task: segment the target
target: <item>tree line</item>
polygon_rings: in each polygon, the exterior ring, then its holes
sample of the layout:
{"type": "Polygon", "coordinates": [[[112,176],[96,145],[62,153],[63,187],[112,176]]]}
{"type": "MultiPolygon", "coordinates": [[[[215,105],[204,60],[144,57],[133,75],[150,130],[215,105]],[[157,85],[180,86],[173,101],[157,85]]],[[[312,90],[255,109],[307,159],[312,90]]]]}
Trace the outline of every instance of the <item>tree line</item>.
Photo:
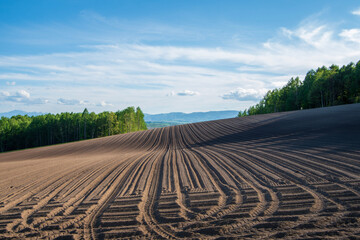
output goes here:
{"type": "Polygon", "coordinates": [[[278,112],[314,108],[356,103],[360,103],[360,61],[358,61],[356,65],[352,63],[345,65],[340,68],[336,65],[333,65],[328,68],[324,66],[315,70],[310,70],[306,75],[302,82],[299,77],[291,78],[283,88],[268,91],[261,101],[257,104],[242,112],[239,112],[239,117],[243,116],[278,112]]]}
{"type": "Polygon", "coordinates": [[[0,118],[0,152],[41,146],[68,142],[89,139],[123,133],[127,133],[147,129],[144,119],[144,115],[140,108],[129,107],[121,111],[113,112],[104,112],[97,114],[93,112],[89,113],[86,107],[82,113],[73,113],[66,112],[58,114],[48,114],[37,116],[18,115],[10,118],[4,117],[0,118]]]}

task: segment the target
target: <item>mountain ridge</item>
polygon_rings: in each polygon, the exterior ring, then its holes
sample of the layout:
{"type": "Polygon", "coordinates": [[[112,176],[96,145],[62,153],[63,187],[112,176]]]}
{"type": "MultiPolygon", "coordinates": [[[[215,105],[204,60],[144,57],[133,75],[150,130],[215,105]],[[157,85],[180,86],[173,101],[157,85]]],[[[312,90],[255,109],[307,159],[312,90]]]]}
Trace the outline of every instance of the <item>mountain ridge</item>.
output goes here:
{"type": "MultiPolygon", "coordinates": [[[[233,110],[225,110],[223,111],[219,111],[197,112],[187,113],[179,112],[175,112],[155,114],[149,114],[145,113],[145,118],[144,116],[146,122],[166,122],[187,123],[191,123],[205,121],[217,120],[221,119],[237,117],[239,111],[233,110]]],[[[7,117],[9,118],[13,116],[20,115],[36,116],[46,114],[41,112],[28,112],[20,110],[14,110],[12,111],[0,113],[0,117],[7,117]]]]}
{"type": "Polygon", "coordinates": [[[37,112],[28,112],[20,110],[12,110],[12,111],[0,113],[0,117],[7,117],[9,118],[13,116],[22,115],[34,116],[43,115],[47,113],[37,112]]]}
{"type": "Polygon", "coordinates": [[[205,121],[217,120],[221,119],[237,117],[237,115],[239,111],[231,110],[225,110],[223,111],[219,111],[197,112],[187,113],[179,112],[175,112],[156,114],[146,114],[145,112],[145,117],[144,117],[146,122],[174,122],[191,123],[205,121]]]}

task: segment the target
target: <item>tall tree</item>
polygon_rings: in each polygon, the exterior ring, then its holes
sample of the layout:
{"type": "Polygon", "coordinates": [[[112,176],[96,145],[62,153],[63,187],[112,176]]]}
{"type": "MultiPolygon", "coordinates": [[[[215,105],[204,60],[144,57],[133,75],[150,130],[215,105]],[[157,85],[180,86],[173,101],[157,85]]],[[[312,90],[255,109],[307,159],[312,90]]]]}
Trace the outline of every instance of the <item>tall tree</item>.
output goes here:
{"type": "Polygon", "coordinates": [[[86,129],[87,119],[89,115],[89,113],[87,109],[88,108],[85,108],[82,114],[82,116],[84,123],[84,139],[87,139],[86,129]]]}

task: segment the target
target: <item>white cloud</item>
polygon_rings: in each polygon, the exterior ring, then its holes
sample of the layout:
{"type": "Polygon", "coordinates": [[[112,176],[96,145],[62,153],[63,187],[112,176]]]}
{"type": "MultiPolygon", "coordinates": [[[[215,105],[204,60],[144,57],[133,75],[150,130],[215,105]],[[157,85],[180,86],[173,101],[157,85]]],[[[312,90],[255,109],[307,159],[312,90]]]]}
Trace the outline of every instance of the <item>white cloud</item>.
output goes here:
{"type": "Polygon", "coordinates": [[[15,81],[11,81],[11,82],[8,81],[7,80],[6,85],[11,86],[15,86],[16,84],[16,82],[15,81]]]}
{"type": "Polygon", "coordinates": [[[360,8],[359,8],[356,10],[352,11],[352,14],[355,15],[359,15],[360,17],[360,8]]]}
{"type": "Polygon", "coordinates": [[[30,93],[28,93],[28,92],[24,90],[21,90],[19,91],[15,94],[21,98],[25,98],[29,99],[30,97],[30,93]]]}
{"type": "Polygon", "coordinates": [[[183,90],[185,91],[178,92],[177,95],[180,96],[192,96],[199,95],[199,92],[188,90],[183,90]]]}
{"type": "Polygon", "coordinates": [[[6,91],[1,91],[0,93],[2,97],[6,97],[10,96],[10,93],[6,91]]]}
{"type": "Polygon", "coordinates": [[[30,105],[33,104],[45,104],[49,103],[49,100],[48,99],[38,98],[34,98],[36,99],[31,99],[26,103],[30,105]]]}
{"type": "MultiPolygon", "coordinates": [[[[292,77],[301,76],[311,69],[330,64],[342,65],[359,60],[360,52],[359,32],[357,28],[340,30],[329,24],[320,24],[315,21],[305,21],[295,28],[283,27],[270,39],[264,42],[244,45],[239,48],[222,46],[216,47],[207,47],[157,46],[141,44],[126,44],[122,41],[118,44],[83,46],[80,51],[22,56],[0,56],[0,68],[3,69],[0,74],[0,80],[11,81],[32,84],[31,93],[51,100],[48,108],[74,111],[76,107],[80,108],[84,103],[100,111],[105,107],[111,108],[115,106],[120,108],[133,105],[143,107],[146,112],[163,111],[201,111],[225,108],[223,99],[261,99],[261,89],[271,89],[282,86],[292,77]],[[195,96],[199,99],[197,107],[191,104],[192,98],[168,96],[195,96]],[[88,99],[89,102],[73,99],[75,95],[78,99],[88,99]],[[201,95],[195,91],[201,89],[201,95]],[[44,85],[49,86],[46,90],[44,85]]],[[[240,102],[228,101],[226,107],[236,109],[244,105],[240,102]]]]}
{"type": "Polygon", "coordinates": [[[59,98],[57,101],[58,104],[65,105],[84,105],[89,103],[88,101],[80,100],[73,99],[69,99],[59,98]]]}
{"type": "Polygon", "coordinates": [[[252,69],[259,71],[284,74],[299,74],[322,65],[345,64],[352,61],[360,55],[360,47],[357,41],[348,42],[357,36],[355,31],[343,30],[340,34],[342,38],[336,38],[335,30],[325,25],[314,25],[307,23],[293,30],[282,28],[282,35],[269,40],[261,45],[240,49],[210,48],[141,45],[136,44],[104,45],[94,46],[87,51],[79,52],[31,56],[5,57],[0,57],[0,66],[7,67],[15,67],[34,70],[33,72],[21,73],[8,72],[0,74],[0,79],[48,81],[69,81],[92,83],[121,81],[122,83],[143,86],[149,82],[154,83],[167,84],[175,79],[183,79],[191,75],[195,75],[219,77],[230,74],[234,75],[239,74],[235,69],[252,69]],[[238,65],[232,70],[225,70],[215,66],[218,62],[238,65]],[[163,81],[162,77],[169,80],[163,81]]]}
{"type": "MultiPolygon", "coordinates": [[[[313,47],[320,48],[329,43],[331,40],[333,33],[326,25],[315,25],[312,23],[306,23],[295,30],[291,30],[286,28],[281,28],[281,32],[283,36],[287,39],[292,40],[301,40],[299,41],[313,47]]],[[[272,49],[271,46],[271,40],[270,42],[266,42],[264,46],[268,49],[272,49]]]]}
{"type": "Polygon", "coordinates": [[[195,96],[200,94],[200,93],[196,91],[186,90],[182,90],[184,91],[180,91],[178,92],[172,91],[166,94],[166,96],[170,97],[175,96],[195,96]]]}
{"type": "Polygon", "coordinates": [[[338,35],[344,38],[346,40],[357,43],[360,43],[360,29],[344,29],[346,30],[342,30],[342,32],[338,35]]]}
{"type": "Polygon", "coordinates": [[[7,95],[5,99],[6,101],[17,102],[26,102],[30,100],[30,93],[24,90],[20,90],[12,94],[7,92],[6,95],[7,95]]]}
{"type": "Polygon", "coordinates": [[[232,99],[230,100],[247,101],[257,101],[263,97],[266,93],[269,90],[265,89],[260,89],[258,90],[254,89],[250,89],[238,88],[236,89],[231,91],[221,96],[223,99],[227,100],[232,99]]]}
{"type": "Polygon", "coordinates": [[[1,92],[0,101],[4,101],[11,102],[29,104],[45,104],[49,102],[47,99],[39,98],[31,98],[30,93],[25,90],[20,90],[14,93],[7,92],[5,91],[1,92]]]}
{"type": "Polygon", "coordinates": [[[106,102],[106,101],[102,101],[98,104],[96,105],[98,106],[105,107],[109,106],[113,106],[113,104],[109,103],[106,102]]]}

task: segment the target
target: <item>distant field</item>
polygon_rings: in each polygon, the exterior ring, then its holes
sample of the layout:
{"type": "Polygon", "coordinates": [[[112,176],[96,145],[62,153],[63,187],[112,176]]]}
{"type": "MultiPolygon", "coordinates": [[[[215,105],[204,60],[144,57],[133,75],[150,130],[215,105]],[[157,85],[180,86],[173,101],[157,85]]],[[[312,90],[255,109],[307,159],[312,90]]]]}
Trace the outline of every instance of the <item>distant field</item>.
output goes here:
{"type": "Polygon", "coordinates": [[[360,235],[360,103],[335,107],[260,115],[167,127],[59,145],[0,154],[0,239],[50,238],[69,239],[117,239],[121,238],[170,239],[273,239],[277,238],[294,239],[358,239],[360,235]]]}
{"type": "Polygon", "coordinates": [[[182,124],[186,124],[186,122],[146,122],[146,123],[148,129],[159,128],[171,126],[181,125],[182,124]]]}

